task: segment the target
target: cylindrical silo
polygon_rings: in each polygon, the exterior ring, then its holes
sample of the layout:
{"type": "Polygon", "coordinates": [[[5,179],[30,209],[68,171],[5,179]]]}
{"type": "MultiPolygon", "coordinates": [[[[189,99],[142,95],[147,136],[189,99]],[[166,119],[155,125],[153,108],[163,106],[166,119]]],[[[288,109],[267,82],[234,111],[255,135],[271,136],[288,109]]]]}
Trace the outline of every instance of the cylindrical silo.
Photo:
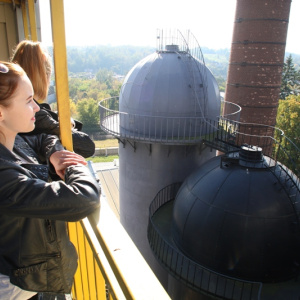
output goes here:
{"type": "Polygon", "coordinates": [[[192,56],[188,50],[180,45],[170,44],[148,56],[135,65],[125,78],[120,94],[119,115],[121,142],[119,148],[119,184],[120,206],[120,221],[160,280],[166,287],[167,281],[167,274],[156,261],[151,251],[147,238],[148,211],[150,203],[159,190],[166,186],[175,182],[181,182],[190,174],[209,158],[215,155],[215,151],[213,151],[202,143],[202,137],[213,129],[214,123],[220,114],[220,99],[219,90],[215,79],[212,74],[203,63],[192,56]]]}
{"type": "Polygon", "coordinates": [[[229,101],[237,104],[242,107],[241,117],[240,122],[264,124],[274,126],[276,122],[276,118],[284,59],[291,0],[268,0],[264,1],[258,0],[237,0],[235,19],[228,73],[225,101],[229,101]]]}

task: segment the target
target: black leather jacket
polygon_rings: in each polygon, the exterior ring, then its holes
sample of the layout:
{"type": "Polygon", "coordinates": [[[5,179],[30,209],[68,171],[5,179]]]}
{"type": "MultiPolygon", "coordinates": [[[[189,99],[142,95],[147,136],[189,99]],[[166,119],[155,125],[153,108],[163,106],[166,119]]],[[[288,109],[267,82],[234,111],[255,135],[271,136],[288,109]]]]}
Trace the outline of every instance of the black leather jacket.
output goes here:
{"type": "Polygon", "coordinates": [[[80,220],[99,208],[100,191],[98,183],[91,175],[87,167],[81,165],[68,167],[65,173],[65,181],[59,181],[47,182],[48,176],[48,166],[39,163],[46,163],[53,152],[63,149],[56,136],[42,134],[34,136],[17,136],[13,153],[0,143],[0,273],[10,276],[11,283],[25,290],[41,292],[70,293],[77,264],[77,253],[67,234],[65,220],[70,222],[80,220]],[[23,163],[23,159],[27,159],[28,163],[23,163]]]}
{"type": "MultiPolygon", "coordinates": [[[[39,110],[35,115],[36,120],[35,124],[35,128],[30,134],[36,134],[45,133],[60,136],[60,131],[59,126],[58,117],[57,113],[51,110],[49,104],[45,103],[40,104],[36,102],[40,107],[40,112],[39,110]]],[[[73,147],[74,152],[79,154],[86,158],[94,155],[95,151],[95,145],[89,135],[81,131],[82,129],[82,123],[75,120],[75,127],[72,131],[73,147]]],[[[25,134],[28,135],[28,133],[25,134]]]]}

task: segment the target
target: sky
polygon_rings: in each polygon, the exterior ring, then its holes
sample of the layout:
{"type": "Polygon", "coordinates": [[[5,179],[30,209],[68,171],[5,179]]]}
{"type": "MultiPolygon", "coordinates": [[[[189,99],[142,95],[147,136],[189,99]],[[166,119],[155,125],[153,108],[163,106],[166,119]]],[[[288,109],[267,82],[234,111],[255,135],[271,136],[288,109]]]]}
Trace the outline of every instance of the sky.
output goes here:
{"type": "MultiPolygon", "coordinates": [[[[121,45],[146,46],[156,47],[156,37],[157,29],[179,29],[182,33],[189,29],[197,40],[201,47],[207,47],[213,49],[231,48],[231,44],[235,13],[236,0],[153,0],[149,1],[135,0],[108,0],[104,1],[98,0],[64,0],[65,22],[66,42],[68,46],[110,45],[114,46],[121,45]]],[[[300,54],[300,40],[299,36],[300,26],[300,0],[292,0],[287,40],[286,51],[296,54],[300,54]]],[[[49,1],[40,1],[42,41],[47,46],[52,44],[49,1]]]]}

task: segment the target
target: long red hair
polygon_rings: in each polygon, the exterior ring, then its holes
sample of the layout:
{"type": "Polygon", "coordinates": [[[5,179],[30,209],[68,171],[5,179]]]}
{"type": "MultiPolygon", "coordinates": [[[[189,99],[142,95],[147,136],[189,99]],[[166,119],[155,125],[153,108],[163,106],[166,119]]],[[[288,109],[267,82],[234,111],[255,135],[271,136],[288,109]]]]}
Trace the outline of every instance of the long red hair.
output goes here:
{"type": "Polygon", "coordinates": [[[34,96],[35,100],[39,101],[44,101],[47,97],[50,82],[51,70],[52,72],[51,58],[48,52],[42,46],[41,42],[35,42],[28,40],[23,40],[18,44],[14,50],[13,55],[11,61],[20,65],[25,71],[31,82],[33,86],[34,92],[34,96]]]}

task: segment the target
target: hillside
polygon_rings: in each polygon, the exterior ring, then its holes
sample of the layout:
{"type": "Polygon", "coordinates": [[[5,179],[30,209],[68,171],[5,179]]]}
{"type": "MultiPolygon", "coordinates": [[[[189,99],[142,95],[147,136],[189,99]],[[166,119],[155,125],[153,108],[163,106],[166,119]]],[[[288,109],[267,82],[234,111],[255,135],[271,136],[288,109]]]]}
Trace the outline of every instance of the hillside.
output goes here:
{"type": "MultiPolygon", "coordinates": [[[[135,64],[148,55],[155,52],[155,48],[148,47],[124,46],[108,46],[98,45],[100,46],[76,47],[67,47],[68,67],[69,73],[76,73],[89,72],[93,74],[97,73],[101,69],[106,69],[112,71],[116,74],[125,76],[135,64]]],[[[219,78],[226,81],[227,75],[228,65],[230,54],[230,49],[220,49],[216,50],[203,47],[202,51],[206,64],[217,79],[219,78]]],[[[300,55],[293,54],[291,52],[296,68],[300,68],[300,55]]],[[[286,58],[289,54],[291,53],[286,53],[286,58]]],[[[52,49],[48,50],[52,53],[52,49]]]]}

